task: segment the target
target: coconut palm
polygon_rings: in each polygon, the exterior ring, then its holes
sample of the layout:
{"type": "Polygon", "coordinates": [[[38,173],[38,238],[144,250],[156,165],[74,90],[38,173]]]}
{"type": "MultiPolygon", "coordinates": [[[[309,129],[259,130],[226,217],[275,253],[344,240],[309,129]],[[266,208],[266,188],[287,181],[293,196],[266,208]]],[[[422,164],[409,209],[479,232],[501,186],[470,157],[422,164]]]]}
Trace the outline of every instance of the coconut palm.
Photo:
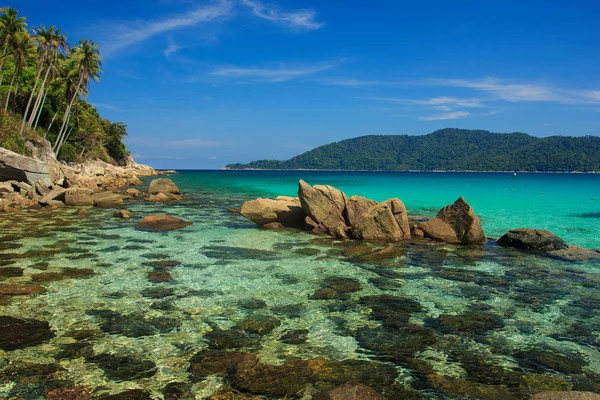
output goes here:
{"type": "Polygon", "coordinates": [[[62,34],[54,25],[46,29],[43,24],[40,28],[34,29],[34,38],[38,44],[38,64],[39,66],[37,76],[25,110],[20,132],[21,135],[24,130],[26,120],[27,122],[27,127],[31,128],[36,118],[38,112],[43,106],[42,98],[45,99],[45,88],[51,73],[56,73],[56,61],[61,51],[68,52],[69,48],[66,35],[62,34]],[[31,114],[29,113],[41,76],[44,71],[44,77],[37,95],[31,114]]]}
{"type": "Polygon", "coordinates": [[[7,111],[13,86],[16,78],[15,96],[18,93],[19,83],[22,71],[28,64],[28,60],[31,48],[30,35],[26,32],[18,32],[10,37],[8,44],[8,53],[4,58],[11,54],[15,62],[15,66],[10,83],[4,110],[7,111]]]}
{"type": "Polygon", "coordinates": [[[2,47],[2,59],[0,62],[0,85],[2,84],[3,78],[3,70],[5,58],[3,57],[7,54],[9,42],[13,36],[20,32],[24,32],[27,26],[25,17],[19,17],[17,10],[11,7],[5,7],[0,9],[0,44],[2,47]]]}
{"type": "Polygon", "coordinates": [[[92,80],[98,83],[99,79],[99,75],[102,71],[100,69],[102,63],[98,45],[90,40],[84,39],[80,41],[71,54],[72,59],[77,66],[77,85],[65,111],[61,128],[59,129],[59,133],[53,148],[55,155],[59,153],[61,147],[68,138],[67,130],[71,115],[73,105],[80,95],[86,97],[92,80]]]}

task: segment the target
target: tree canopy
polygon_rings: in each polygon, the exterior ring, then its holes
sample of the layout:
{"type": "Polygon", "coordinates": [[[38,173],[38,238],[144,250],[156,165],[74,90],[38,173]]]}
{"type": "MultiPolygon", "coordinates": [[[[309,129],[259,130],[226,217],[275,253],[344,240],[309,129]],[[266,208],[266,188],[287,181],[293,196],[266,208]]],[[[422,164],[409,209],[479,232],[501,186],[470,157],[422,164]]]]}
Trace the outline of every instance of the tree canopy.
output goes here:
{"type": "Polygon", "coordinates": [[[438,170],[449,171],[583,171],[600,171],[600,138],[590,136],[578,137],[558,136],[539,138],[522,133],[499,134],[481,130],[443,129],[424,136],[396,135],[363,136],[325,145],[299,155],[287,161],[265,160],[255,161],[248,164],[230,164],[225,168],[234,169],[279,169],[370,170],[399,171],[415,170],[430,171],[438,170]]]}
{"type": "Polygon", "coordinates": [[[4,111],[0,116],[0,146],[25,154],[29,151],[24,142],[37,136],[47,137],[58,157],[66,161],[76,161],[87,158],[97,158],[110,162],[121,163],[129,154],[122,140],[127,134],[126,125],[119,122],[114,123],[102,118],[94,107],[86,101],[92,82],[99,82],[102,62],[98,45],[88,39],[83,39],[73,46],[69,44],[67,35],[55,26],[42,26],[29,30],[25,19],[13,7],[5,7],[0,10],[0,96],[4,111]]]}

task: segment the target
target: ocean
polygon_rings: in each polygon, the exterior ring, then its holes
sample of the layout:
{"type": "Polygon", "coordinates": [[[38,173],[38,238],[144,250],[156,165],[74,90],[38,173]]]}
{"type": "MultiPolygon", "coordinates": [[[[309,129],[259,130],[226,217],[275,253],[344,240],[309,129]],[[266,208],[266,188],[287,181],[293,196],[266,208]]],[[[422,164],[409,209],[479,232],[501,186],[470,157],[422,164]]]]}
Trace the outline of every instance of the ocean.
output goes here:
{"type": "Polygon", "coordinates": [[[401,244],[384,253],[377,252],[385,247],[319,236],[307,232],[263,230],[229,210],[252,198],[296,194],[298,180],[331,185],[347,193],[377,200],[399,197],[413,216],[430,217],[462,195],[481,218],[485,234],[495,239],[513,227],[547,228],[571,244],[600,249],[600,174],[424,173],[271,171],[180,171],[170,177],[187,197],[182,201],[161,205],[133,199],[124,205],[137,216],[131,221],[112,217],[113,210],[92,209],[89,216],[75,215],[73,209],[0,216],[0,284],[39,284],[48,292],[26,296],[0,296],[0,324],[14,339],[11,345],[0,339],[0,399],[42,399],[49,392],[85,387],[98,398],[203,399],[217,392],[245,393],[272,398],[310,398],[317,393],[348,382],[362,382],[390,399],[526,399],[530,394],[548,390],[600,390],[600,264],[596,261],[568,262],[497,247],[492,240],[482,247],[401,244]],[[134,226],[143,216],[156,213],[174,215],[194,223],[184,229],[161,233],[136,231],[134,226]]]}

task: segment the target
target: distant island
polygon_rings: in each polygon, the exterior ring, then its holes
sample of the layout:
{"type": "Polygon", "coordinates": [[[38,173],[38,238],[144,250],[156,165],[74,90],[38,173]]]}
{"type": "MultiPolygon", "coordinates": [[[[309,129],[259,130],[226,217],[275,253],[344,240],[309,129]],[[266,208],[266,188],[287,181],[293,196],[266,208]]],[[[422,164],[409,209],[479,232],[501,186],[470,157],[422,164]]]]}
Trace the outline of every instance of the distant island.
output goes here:
{"type": "Polygon", "coordinates": [[[600,171],[600,138],[591,136],[576,137],[564,136],[555,136],[543,138],[534,137],[524,133],[493,133],[488,131],[447,128],[423,136],[399,135],[372,135],[349,139],[321,146],[285,161],[269,160],[254,161],[247,164],[229,164],[224,169],[331,170],[405,171],[417,170],[422,171],[537,171],[560,172],[591,172],[600,171]]]}

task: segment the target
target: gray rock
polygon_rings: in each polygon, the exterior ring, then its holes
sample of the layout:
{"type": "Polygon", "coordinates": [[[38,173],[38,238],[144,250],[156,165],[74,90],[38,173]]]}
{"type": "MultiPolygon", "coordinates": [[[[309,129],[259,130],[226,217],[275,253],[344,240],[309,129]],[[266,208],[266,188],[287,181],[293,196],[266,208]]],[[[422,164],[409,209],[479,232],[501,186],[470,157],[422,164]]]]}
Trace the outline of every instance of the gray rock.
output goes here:
{"type": "Polygon", "coordinates": [[[173,181],[167,178],[159,178],[161,179],[156,179],[150,182],[148,192],[150,195],[162,193],[166,194],[170,193],[175,195],[180,194],[179,188],[175,185],[173,181]]]}
{"type": "Polygon", "coordinates": [[[26,182],[30,184],[33,184],[38,181],[47,186],[51,186],[53,182],[49,174],[48,168],[44,162],[28,157],[20,155],[4,148],[0,148],[0,179],[5,180],[13,180],[26,182]]]}
{"type": "Polygon", "coordinates": [[[543,230],[524,228],[511,230],[496,241],[501,247],[510,247],[532,251],[545,251],[567,249],[568,245],[562,240],[547,230],[543,230]]]}

